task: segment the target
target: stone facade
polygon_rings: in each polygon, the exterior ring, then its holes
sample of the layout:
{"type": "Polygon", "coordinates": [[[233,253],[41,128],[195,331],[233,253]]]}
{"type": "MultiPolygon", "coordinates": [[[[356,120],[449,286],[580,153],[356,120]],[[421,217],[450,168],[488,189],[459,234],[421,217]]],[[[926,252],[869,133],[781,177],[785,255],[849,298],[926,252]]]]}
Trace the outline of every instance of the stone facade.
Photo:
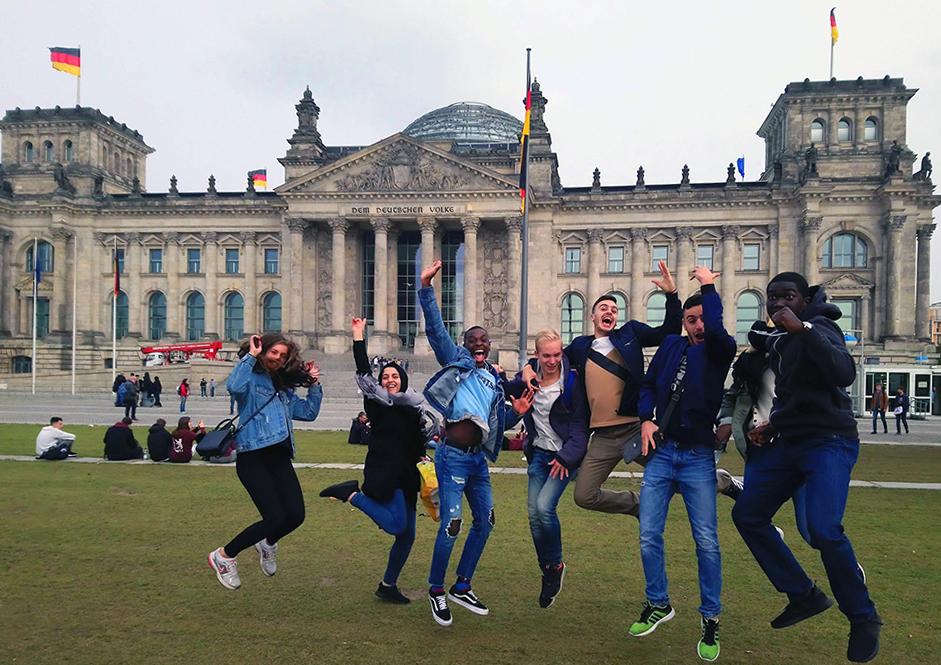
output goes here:
{"type": "MultiPolygon", "coordinates": [[[[165,194],[144,188],[148,147],[139,133],[90,108],[10,110],[0,123],[3,136],[0,196],[0,374],[21,371],[29,357],[33,310],[32,258],[43,264],[39,292],[44,334],[38,346],[37,369],[68,369],[74,311],[81,369],[101,369],[111,356],[112,254],[117,248],[123,265],[121,289],[128,299],[118,347],[122,360],[133,361],[140,346],[222,338],[234,349],[233,333],[277,326],[307,346],[334,355],[349,350],[348,319],[370,312],[372,353],[400,351],[403,339],[420,354],[429,350],[414,303],[402,295],[418,283],[410,252],[441,259],[459,241],[457,271],[447,287],[461,305],[452,317],[455,326],[481,323],[490,329],[500,362],[513,365],[520,326],[522,221],[519,215],[518,144],[471,145],[394,135],[368,147],[325,146],[317,127],[320,111],[308,89],[297,106],[298,126],[282,159],[287,182],[272,192],[217,192],[212,177],[205,192],[178,192],[174,178],[165,194]]],[[[691,292],[685,276],[702,260],[724,273],[719,281],[727,327],[733,331],[761,313],[768,278],[785,269],[803,272],[812,283],[822,283],[847,314],[843,324],[864,334],[868,353],[905,357],[928,350],[930,255],[934,208],[941,203],[925,173],[913,173],[916,155],[905,145],[906,105],[915,92],[898,79],[875,80],[790,83],[758,131],[766,142],[766,169],[757,182],[698,183],[685,166],[676,184],[644,184],[604,187],[598,172],[591,187],[563,188],[545,117],[547,99],[534,87],[530,178],[528,336],[547,326],[575,334],[590,327],[587,308],[601,293],[618,292],[630,317],[645,320],[655,308],[655,260],[662,256],[677,273],[681,297],[691,292]]]]}

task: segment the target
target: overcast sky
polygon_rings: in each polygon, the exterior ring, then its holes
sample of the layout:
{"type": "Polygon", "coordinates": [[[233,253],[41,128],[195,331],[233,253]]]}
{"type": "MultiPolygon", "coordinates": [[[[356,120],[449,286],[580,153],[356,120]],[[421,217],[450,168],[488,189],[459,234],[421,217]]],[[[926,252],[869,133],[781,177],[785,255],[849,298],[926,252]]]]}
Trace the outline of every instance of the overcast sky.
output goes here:
{"type": "MultiPolygon", "coordinates": [[[[326,145],[368,145],[399,131],[425,112],[459,101],[483,102],[521,117],[525,80],[525,47],[533,48],[533,72],[549,102],[545,116],[559,159],[563,186],[590,186],[593,168],[600,168],[604,185],[633,184],[638,165],[645,166],[647,184],[679,182],[682,164],[689,164],[693,182],[724,181],[728,162],[745,155],[747,180],[757,179],[764,166],[763,141],[754,134],[787,82],[829,78],[829,3],[802,0],[768,3],[689,0],[652,2],[572,0],[339,2],[209,1],[142,3],[95,0],[72,2],[0,0],[0,110],[75,104],[75,78],[51,68],[47,46],[82,46],[82,102],[140,131],[155,153],[148,158],[147,190],[166,191],[171,174],[177,175],[181,191],[204,191],[209,174],[215,174],[219,191],[243,191],[248,169],[268,168],[269,189],[284,182],[279,162],[297,122],[294,107],[308,84],[321,110],[319,128],[326,145]]],[[[835,74],[839,79],[903,77],[907,86],[921,89],[909,104],[908,146],[920,156],[934,149],[941,170],[941,52],[939,3],[859,0],[836,6],[840,38],[836,46],[835,74]]],[[[932,300],[941,300],[941,231],[933,243],[932,300]]]]}

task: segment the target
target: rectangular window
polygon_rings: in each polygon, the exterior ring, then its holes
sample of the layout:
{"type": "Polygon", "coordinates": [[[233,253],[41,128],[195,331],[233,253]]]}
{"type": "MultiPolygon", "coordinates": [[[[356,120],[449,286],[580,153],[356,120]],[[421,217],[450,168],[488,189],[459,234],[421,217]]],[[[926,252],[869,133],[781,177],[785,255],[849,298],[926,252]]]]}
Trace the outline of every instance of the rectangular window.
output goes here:
{"type": "Polygon", "coordinates": [[[225,248],[226,272],[228,274],[239,274],[239,251],[237,248],[233,249],[225,248]]]}
{"type": "Polygon", "coordinates": [[[839,308],[843,316],[837,321],[837,325],[844,331],[851,330],[859,330],[858,301],[853,299],[833,299],[831,302],[839,308]]]}
{"type": "Polygon", "coordinates": [[[572,248],[565,248],[565,273],[570,273],[575,274],[580,273],[581,265],[580,267],[581,257],[581,248],[576,247],[572,248]]]}
{"type": "Polygon", "coordinates": [[[198,248],[189,248],[187,251],[187,272],[191,274],[198,274],[201,272],[200,249],[198,248]]]}
{"type": "Polygon", "coordinates": [[[696,263],[712,270],[714,266],[714,245],[708,244],[710,245],[697,245],[697,256],[696,263]]]}
{"type": "Polygon", "coordinates": [[[153,274],[158,274],[163,272],[163,250],[159,248],[157,249],[149,249],[149,272],[153,274]]]}
{"type": "Polygon", "coordinates": [[[278,249],[274,248],[265,248],[264,253],[265,261],[264,274],[277,274],[279,270],[278,261],[279,260],[278,253],[278,249]]]}
{"type": "Polygon", "coordinates": [[[755,271],[760,269],[760,243],[745,243],[743,249],[743,262],[742,269],[746,271],[755,271]]]}
{"type": "Polygon", "coordinates": [[[362,239],[362,316],[367,322],[368,326],[374,326],[375,304],[375,236],[373,232],[364,232],[362,239]]]}
{"type": "Polygon", "coordinates": [[[420,274],[423,268],[421,252],[421,236],[419,232],[413,231],[401,232],[398,243],[397,252],[397,315],[399,336],[404,348],[414,349],[420,318],[420,306],[417,300],[417,293],[416,286],[419,282],[420,274]]]}
{"type": "Polygon", "coordinates": [[[117,264],[117,270],[119,274],[126,274],[125,267],[125,249],[121,248],[115,249],[115,256],[117,264]]]}
{"type": "Polygon", "coordinates": [[[654,245],[652,248],[652,261],[651,272],[659,272],[659,269],[658,265],[661,260],[668,263],[669,251],[669,245],[654,245]]]}
{"type": "Polygon", "coordinates": [[[48,298],[39,298],[37,302],[36,319],[36,338],[44,338],[50,331],[50,302],[48,298]]]}
{"type": "Polygon", "coordinates": [[[624,273],[624,246],[614,246],[609,248],[608,253],[608,273],[624,273]]]}
{"type": "Polygon", "coordinates": [[[459,231],[446,231],[442,240],[441,301],[441,310],[444,323],[453,340],[457,343],[460,339],[463,331],[464,297],[464,255],[463,232],[459,231]]]}

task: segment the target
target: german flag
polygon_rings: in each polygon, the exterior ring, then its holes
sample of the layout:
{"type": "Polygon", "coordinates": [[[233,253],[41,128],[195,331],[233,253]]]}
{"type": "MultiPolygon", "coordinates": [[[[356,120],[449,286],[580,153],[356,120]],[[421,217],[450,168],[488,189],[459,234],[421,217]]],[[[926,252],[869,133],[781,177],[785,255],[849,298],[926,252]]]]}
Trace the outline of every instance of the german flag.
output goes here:
{"type": "Polygon", "coordinates": [[[525,213],[527,204],[527,189],[529,157],[529,146],[531,115],[531,84],[530,61],[530,50],[527,48],[527,64],[525,108],[525,115],[523,128],[521,136],[520,186],[521,204],[521,213],[525,213]]]}
{"type": "Polygon", "coordinates": [[[248,175],[252,180],[254,187],[260,187],[267,190],[267,180],[266,169],[260,169],[258,170],[249,171],[248,175]]]}
{"type": "Polygon", "coordinates": [[[53,68],[79,77],[81,76],[80,55],[80,48],[49,47],[51,54],[51,60],[53,68]]]}
{"type": "Polygon", "coordinates": [[[838,42],[839,34],[835,17],[835,6],[830,13],[831,39],[831,46],[838,42]]]}

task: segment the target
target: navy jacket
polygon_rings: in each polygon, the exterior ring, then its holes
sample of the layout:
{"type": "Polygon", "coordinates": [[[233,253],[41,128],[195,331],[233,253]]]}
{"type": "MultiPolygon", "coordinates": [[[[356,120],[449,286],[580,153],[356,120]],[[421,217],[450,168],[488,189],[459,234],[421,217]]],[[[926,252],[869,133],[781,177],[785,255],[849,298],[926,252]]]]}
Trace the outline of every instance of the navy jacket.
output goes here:
{"type": "MultiPolygon", "coordinates": [[[[586,452],[588,443],[588,409],[587,400],[577,373],[571,368],[568,358],[563,355],[562,362],[562,393],[551,407],[549,417],[551,427],[563,442],[563,447],[556,453],[556,457],[568,470],[575,470],[579,465],[586,452]]],[[[532,408],[523,415],[526,432],[524,443],[524,452],[529,460],[536,434],[532,408]]],[[[506,390],[508,394],[518,398],[526,388],[521,371],[507,386],[506,390]]],[[[536,359],[529,359],[529,365],[538,373],[536,359]]]]}
{"type": "MultiPolygon", "coordinates": [[[[629,371],[630,378],[626,384],[617,413],[623,416],[638,416],[638,398],[644,371],[644,362],[643,347],[659,346],[668,335],[678,335],[682,330],[682,307],[676,292],[666,294],[666,311],[664,323],[660,326],[655,328],[635,320],[630,320],[610,334],[609,338],[629,371]]],[[[580,377],[581,386],[586,395],[585,384],[585,367],[594,337],[593,335],[584,335],[573,340],[565,350],[565,354],[580,377]]],[[[590,422],[590,416],[586,419],[590,422]]]]}
{"type": "Polygon", "coordinates": [[[682,446],[704,445],[715,447],[714,423],[724,394],[724,383],[737,349],[736,340],[724,329],[722,317],[722,303],[714,285],[702,285],[702,293],[705,340],[693,347],[685,336],[671,335],[664,340],[651,361],[640,392],[639,408],[641,421],[654,420],[654,409],[658,418],[662,417],[672,396],[671,387],[684,352],[687,358],[685,387],[680,400],[671,416],[666,435],[682,446]]]}

